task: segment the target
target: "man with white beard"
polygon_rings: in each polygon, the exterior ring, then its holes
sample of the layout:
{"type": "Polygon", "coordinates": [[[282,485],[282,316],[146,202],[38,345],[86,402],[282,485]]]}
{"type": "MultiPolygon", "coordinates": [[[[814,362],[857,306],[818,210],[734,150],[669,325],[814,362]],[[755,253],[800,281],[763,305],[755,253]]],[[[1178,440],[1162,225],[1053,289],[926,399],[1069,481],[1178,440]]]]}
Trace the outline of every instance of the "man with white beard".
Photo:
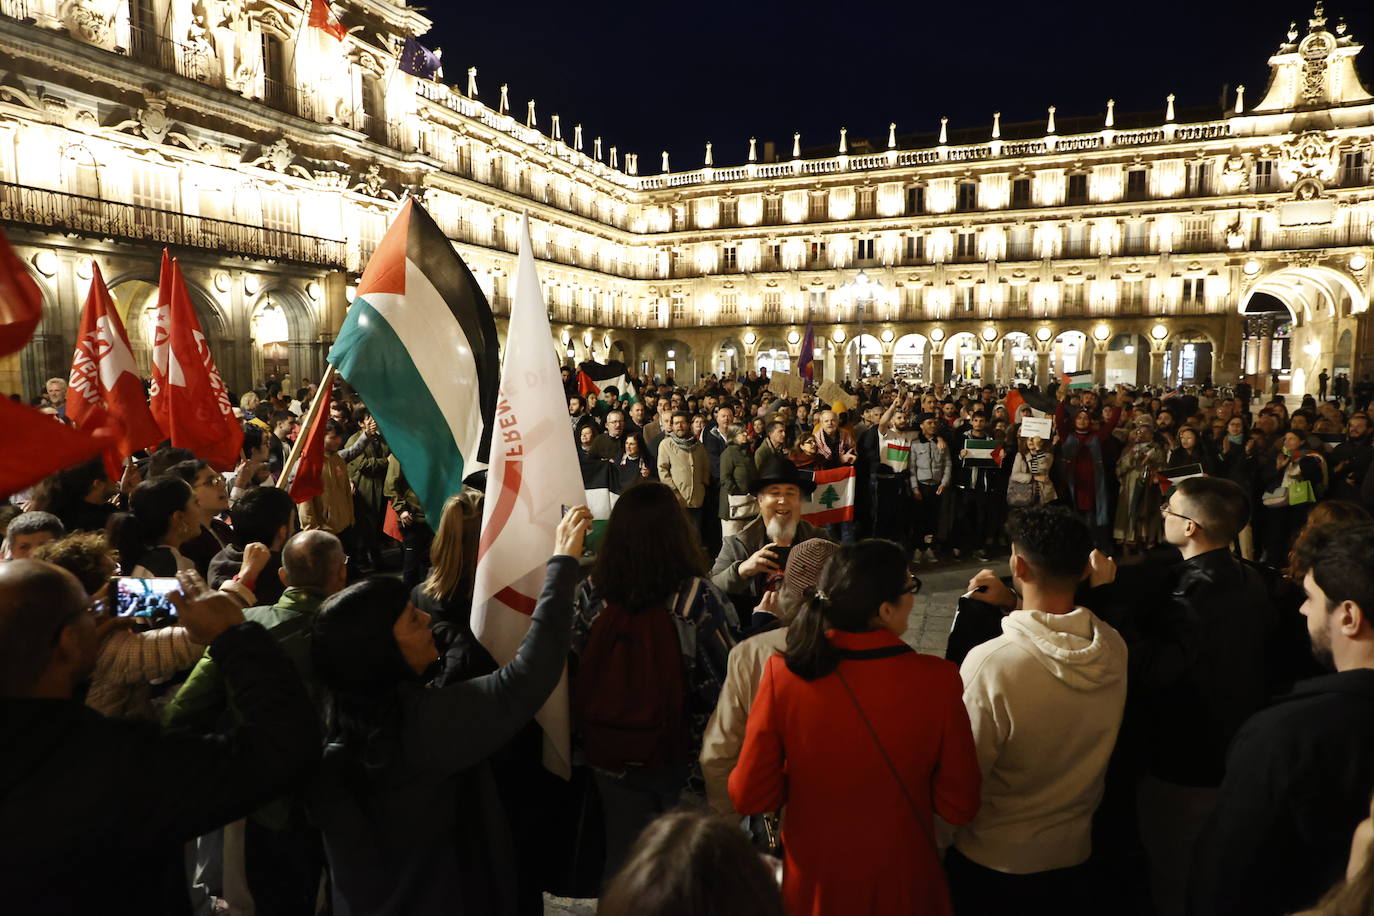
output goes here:
{"type": "Polygon", "coordinates": [[[793,471],[788,474],[761,476],[750,490],[758,501],[760,514],[736,534],[725,537],[711,574],[713,583],[731,596],[743,621],[747,621],[764,593],[780,587],[788,553],[794,544],[813,538],[826,538],[825,531],[801,519],[801,496],[815,491],[814,481],[793,471]]]}

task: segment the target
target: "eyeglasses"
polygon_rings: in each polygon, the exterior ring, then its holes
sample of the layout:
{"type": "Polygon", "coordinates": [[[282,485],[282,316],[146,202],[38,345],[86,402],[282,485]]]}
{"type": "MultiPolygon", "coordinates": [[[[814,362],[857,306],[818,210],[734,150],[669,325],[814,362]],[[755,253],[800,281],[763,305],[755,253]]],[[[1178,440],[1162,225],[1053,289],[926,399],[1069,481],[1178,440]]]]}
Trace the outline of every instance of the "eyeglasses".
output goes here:
{"type": "Polygon", "coordinates": [[[1175,517],[1192,523],[1196,525],[1200,528],[1204,527],[1196,520],[1190,517],[1182,515],[1171,510],[1168,504],[1165,503],[1160,506],[1160,511],[1162,515],[1171,515],[1175,517]]]}

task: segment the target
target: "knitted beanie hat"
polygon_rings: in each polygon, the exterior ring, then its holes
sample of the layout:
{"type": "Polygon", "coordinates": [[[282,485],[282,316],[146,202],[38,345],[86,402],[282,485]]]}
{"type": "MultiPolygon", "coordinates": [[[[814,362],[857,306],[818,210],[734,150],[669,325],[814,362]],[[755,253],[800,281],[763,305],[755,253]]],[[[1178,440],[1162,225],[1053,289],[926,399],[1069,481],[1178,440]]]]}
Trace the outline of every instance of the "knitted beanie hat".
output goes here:
{"type": "Polygon", "coordinates": [[[823,538],[813,538],[795,545],[790,552],[786,563],[781,597],[784,604],[789,606],[805,600],[807,590],[816,586],[822,572],[839,545],[823,538]]]}

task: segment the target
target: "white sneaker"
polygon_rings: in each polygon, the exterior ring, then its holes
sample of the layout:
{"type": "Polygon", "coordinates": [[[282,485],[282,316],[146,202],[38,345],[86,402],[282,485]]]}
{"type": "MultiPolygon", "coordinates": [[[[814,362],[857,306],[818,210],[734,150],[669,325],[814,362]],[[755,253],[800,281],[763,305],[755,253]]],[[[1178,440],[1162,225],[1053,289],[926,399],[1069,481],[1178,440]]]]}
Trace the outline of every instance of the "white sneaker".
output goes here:
{"type": "Polygon", "coordinates": [[[937,563],[938,559],[933,549],[927,548],[924,552],[924,561],[928,563],[937,563]]]}

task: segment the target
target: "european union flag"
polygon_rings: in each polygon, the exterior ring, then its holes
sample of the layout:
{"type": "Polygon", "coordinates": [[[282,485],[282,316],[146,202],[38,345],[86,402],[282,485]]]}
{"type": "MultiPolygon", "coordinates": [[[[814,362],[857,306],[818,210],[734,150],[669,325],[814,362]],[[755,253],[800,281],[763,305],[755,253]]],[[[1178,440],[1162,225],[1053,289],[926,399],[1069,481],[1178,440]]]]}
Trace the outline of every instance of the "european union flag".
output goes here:
{"type": "Polygon", "coordinates": [[[439,52],[430,51],[412,37],[407,36],[400,56],[399,67],[401,71],[423,79],[436,79],[442,76],[442,64],[439,52]]]}

